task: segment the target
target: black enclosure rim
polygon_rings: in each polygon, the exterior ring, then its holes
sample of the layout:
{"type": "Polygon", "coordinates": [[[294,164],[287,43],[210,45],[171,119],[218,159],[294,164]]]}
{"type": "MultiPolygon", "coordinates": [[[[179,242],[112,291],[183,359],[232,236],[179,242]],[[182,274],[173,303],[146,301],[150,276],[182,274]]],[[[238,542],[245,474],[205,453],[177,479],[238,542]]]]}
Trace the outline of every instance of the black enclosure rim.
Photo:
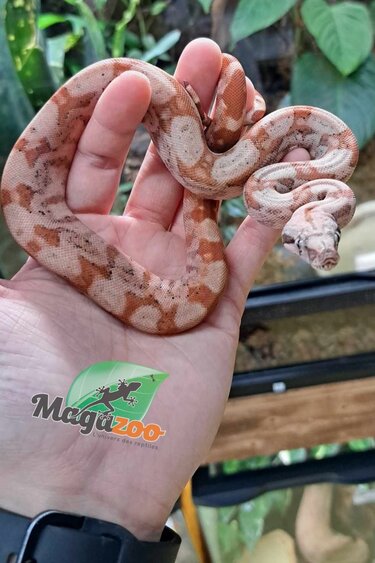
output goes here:
{"type": "Polygon", "coordinates": [[[248,501],[264,493],[275,490],[317,483],[326,483],[355,484],[375,481],[375,449],[364,452],[346,453],[337,455],[333,457],[320,460],[309,460],[304,462],[252,470],[247,470],[229,475],[210,476],[208,467],[201,467],[195,474],[192,481],[192,491],[194,503],[202,506],[219,507],[235,505],[248,501]]]}
{"type": "Polygon", "coordinates": [[[341,275],[304,281],[282,283],[254,288],[248,296],[241,324],[242,329],[252,325],[256,322],[295,316],[307,315],[315,313],[365,305],[375,303],[375,270],[365,272],[341,275]]]}
{"type": "Polygon", "coordinates": [[[233,379],[230,392],[230,398],[248,396],[267,393],[284,393],[291,389],[295,389],[330,383],[336,383],[350,380],[370,378],[375,376],[375,352],[347,356],[342,356],[331,359],[308,362],[246,372],[236,373],[233,379]]]}

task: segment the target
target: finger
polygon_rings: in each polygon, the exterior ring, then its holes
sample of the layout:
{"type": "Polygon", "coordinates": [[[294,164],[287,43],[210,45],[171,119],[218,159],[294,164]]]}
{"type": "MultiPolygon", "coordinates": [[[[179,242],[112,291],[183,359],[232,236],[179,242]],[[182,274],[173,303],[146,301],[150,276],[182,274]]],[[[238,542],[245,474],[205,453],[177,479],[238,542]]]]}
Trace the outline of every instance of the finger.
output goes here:
{"type": "MultiPolygon", "coordinates": [[[[125,210],[125,215],[159,223],[161,228],[168,229],[173,221],[182,199],[183,190],[179,184],[171,175],[158,156],[155,147],[151,144],[132,191],[125,210]]],[[[180,82],[185,81],[189,82],[200,98],[203,108],[207,112],[215,91],[221,68],[221,51],[217,44],[208,39],[200,38],[189,43],[182,53],[176,69],[175,78],[180,82]]]]}
{"type": "MultiPolygon", "coordinates": [[[[238,229],[233,238],[227,247],[226,254],[228,265],[231,275],[231,280],[228,287],[228,294],[237,305],[240,310],[242,310],[244,303],[258,273],[270,251],[280,235],[280,232],[260,224],[250,217],[246,217],[238,229]]],[[[298,148],[293,150],[284,157],[283,161],[306,161],[310,160],[310,154],[304,149],[298,148]]]]}
{"type": "Polygon", "coordinates": [[[103,214],[110,213],[117,190],[124,162],[135,130],[141,121],[149,105],[151,94],[150,85],[148,79],[140,73],[127,71],[116,78],[111,82],[100,97],[92,115],[80,139],[69,176],[67,187],[67,201],[70,208],[76,212],[83,213],[98,213],[103,214]]]}

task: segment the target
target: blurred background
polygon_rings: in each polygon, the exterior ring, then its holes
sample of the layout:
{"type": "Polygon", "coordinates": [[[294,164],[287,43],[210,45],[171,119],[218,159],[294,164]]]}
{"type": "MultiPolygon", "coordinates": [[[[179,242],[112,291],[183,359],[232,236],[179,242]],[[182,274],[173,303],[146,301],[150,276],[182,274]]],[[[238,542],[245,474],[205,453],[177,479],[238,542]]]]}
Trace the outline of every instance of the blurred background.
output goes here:
{"type": "MultiPolygon", "coordinates": [[[[85,66],[108,57],[134,57],[150,62],[172,73],[185,44],[198,36],[212,37],[224,51],[234,54],[267,102],[267,112],[289,105],[314,105],[335,113],[353,129],[361,149],[358,167],[349,183],[359,201],[355,217],[342,234],[340,265],[332,272],[323,276],[277,245],[263,268],[244,314],[229,408],[207,464],[183,496],[171,522],[185,538],[179,562],[246,563],[361,563],[375,561],[374,526],[375,522],[374,453],[375,294],[374,281],[375,259],[375,64],[374,49],[375,1],[275,0],[0,0],[0,172],[14,143],[33,116],[60,85],[85,66]]],[[[136,134],[122,177],[114,212],[122,211],[150,139],[142,127],[136,134]]],[[[0,215],[0,274],[9,279],[27,258],[12,239],[0,215]]],[[[246,214],[241,197],[222,203],[220,223],[224,240],[228,242],[246,214]]]]}

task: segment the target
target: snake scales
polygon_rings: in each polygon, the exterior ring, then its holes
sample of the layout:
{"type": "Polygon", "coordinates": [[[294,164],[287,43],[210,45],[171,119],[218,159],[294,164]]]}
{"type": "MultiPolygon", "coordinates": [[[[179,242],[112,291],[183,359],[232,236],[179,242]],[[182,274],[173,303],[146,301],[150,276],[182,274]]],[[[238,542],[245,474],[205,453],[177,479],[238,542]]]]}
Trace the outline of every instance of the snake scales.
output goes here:
{"type": "Polygon", "coordinates": [[[262,117],[265,107],[259,94],[251,111],[246,113],[246,87],[244,74],[238,60],[223,54],[222,71],[218,86],[215,116],[203,123],[195,95],[165,72],[145,62],[125,58],[100,61],[79,72],[57,91],[34,118],[15,144],[4,169],[1,188],[1,200],[6,221],[15,240],[42,265],[60,276],[121,321],[145,332],[160,334],[179,333],[199,324],[213,309],[225,287],[227,274],[223,245],[217,223],[216,210],[211,200],[229,199],[243,194],[248,213],[262,224],[283,229],[282,238],[285,246],[316,267],[328,269],[336,264],[340,229],[349,222],[354,212],[355,200],[353,193],[344,183],[351,176],[358,158],[357,144],[351,131],[340,119],[323,110],[306,106],[289,107],[262,117]],[[161,158],[173,176],[186,188],[183,203],[186,244],[186,273],[179,279],[161,279],[109,244],[83,224],[66,205],[65,192],[69,172],[79,139],[103,90],[115,77],[128,70],[135,70],[146,75],[151,84],[152,97],[144,122],[161,158]],[[308,162],[279,162],[294,147],[305,147],[313,159],[308,162]]]}

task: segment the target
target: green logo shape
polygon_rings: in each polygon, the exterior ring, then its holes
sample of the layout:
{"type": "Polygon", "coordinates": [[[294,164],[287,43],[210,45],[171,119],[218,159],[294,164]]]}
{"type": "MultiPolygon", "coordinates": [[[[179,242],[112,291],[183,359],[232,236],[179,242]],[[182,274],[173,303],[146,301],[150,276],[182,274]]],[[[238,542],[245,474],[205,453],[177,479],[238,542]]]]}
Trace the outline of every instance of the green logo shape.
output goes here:
{"type": "Polygon", "coordinates": [[[141,384],[138,389],[129,393],[128,398],[134,397],[136,400],[133,405],[120,397],[109,401],[114,410],[110,413],[113,417],[120,416],[135,420],[142,420],[148,411],[150,406],[161,383],[168,377],[167,373],[160,372],[154,369],[126,362],[112,361],[95,363],[81,372],[73,382],[66,397],[66,405],[82,409],[91,403],[96,402],[99,403],[89,408],[90,411],[103,412],[108,410],[107,406],[100,402],[101,397],[105,398],[103,393],[98,392],[99,389],[109,388],[109,397],[113,392],[118,394],[119,382],[125,382],[130,385],[133,381],[141,384]]]}

